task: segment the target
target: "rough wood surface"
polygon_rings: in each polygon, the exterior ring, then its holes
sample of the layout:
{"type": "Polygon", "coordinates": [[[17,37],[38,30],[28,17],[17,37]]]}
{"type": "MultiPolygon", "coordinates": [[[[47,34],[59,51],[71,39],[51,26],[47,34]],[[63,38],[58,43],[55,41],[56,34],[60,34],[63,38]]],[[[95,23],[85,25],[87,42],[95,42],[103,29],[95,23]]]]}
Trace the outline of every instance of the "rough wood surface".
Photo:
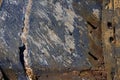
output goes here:
{"type": "Polygon", "coordinates": [[[113,20],[115,28],[115,46],[114,44],[115,53],[114,51],[116,63],[116,67],[115,70],[116,68],[115,80],[119,80],[120,78],[120,25],[119,27],[120,23],[120,0],[114,0],[114,19],[113,20]]]}
{"type": "Polygon", "coordinates": [[[119,27],[120,21],[120,0],[0,0],[0,71],[1,69],[0,78],[12,80],[70,80],[120,80],[120,54],[119,56],[120,48],[120,37],[119,33],[120,33],[119,27]]]}
{"type": "Polygon", "coordinates": [[[113,80],[114,76],[114,74],[110,74],[114,71],[115,66],[113,51],[114,51],[112,45],[114,39],[114,35],[113,20],[113,1],[111,0],[110,1],[109,3],[107,0],[104,0],[103,3],[102,19],[102,35],[103,47],[104,59],[105,65],[105,69],[107,73],[107,80],[113,80]]]}

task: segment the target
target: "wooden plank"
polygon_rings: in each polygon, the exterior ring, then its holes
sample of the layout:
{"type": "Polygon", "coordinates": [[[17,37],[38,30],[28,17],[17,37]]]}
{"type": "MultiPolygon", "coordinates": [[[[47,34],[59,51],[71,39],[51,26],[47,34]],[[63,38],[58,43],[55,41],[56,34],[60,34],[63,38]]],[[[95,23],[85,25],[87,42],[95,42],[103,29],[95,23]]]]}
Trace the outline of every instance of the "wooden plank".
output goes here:
{"type": "Polygon", "coordinates": [[[115,75],[115,80],[120,80],[120,34],[119,36],[120,32],[120,25],[119,27],[120,23],[120,0],[114,0],[114,19],[115,33],[115,47],[114,45],[115,49],[115,53],[116,65],[116,75],[115,73],[116,77],[115,75]]]}
{"type": "Polygon", "coordinates": [[[114,78],[114,73],[113,75],[115,68],[114,70],[115,66],[115,61],[114,56],[113,52],[114,54],[114,49],[112,45],[114,44],[114,39],[115,41],[114,37],[114,33],[113,20],[113,0],[107,1],[109,0],[104,0],[103,3],[102,19],[102,34],[103,48],[104,59],[105,65],[105,69],[107,73],[107,80],[113,80],[114,78]]]}

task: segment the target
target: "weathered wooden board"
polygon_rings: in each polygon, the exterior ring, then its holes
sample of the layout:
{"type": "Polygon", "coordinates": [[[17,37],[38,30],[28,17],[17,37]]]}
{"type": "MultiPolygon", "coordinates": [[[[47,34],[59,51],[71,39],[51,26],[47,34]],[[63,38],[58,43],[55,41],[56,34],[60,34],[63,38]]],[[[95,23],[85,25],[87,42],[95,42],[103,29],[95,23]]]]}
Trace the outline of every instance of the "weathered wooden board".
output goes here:
{"type": "Polygon", "coordinates": [[[117,68],[116,66],[116,72],[115,79],[118,80],[120,79],[120,0],[114,0],[114,18],[113,22],[114,20],[115,31],[114,36],[115,34],[115,42],[114,49],[115,47],[114,54],[115,57],[116,63],[117,68]]]}
{"type": "Polygon", "coordinates": [[[0,68],[3,78],[13,80],[57,80],[82,80],[107,80],[120,79],[113,74],[119,75],[119,35],[119,2],[115,2],[118,0],[104,0],[102,4],[102,0],[0,0],[0,68]],[[117,66],[117,69],[114,67],[117,66]]]}

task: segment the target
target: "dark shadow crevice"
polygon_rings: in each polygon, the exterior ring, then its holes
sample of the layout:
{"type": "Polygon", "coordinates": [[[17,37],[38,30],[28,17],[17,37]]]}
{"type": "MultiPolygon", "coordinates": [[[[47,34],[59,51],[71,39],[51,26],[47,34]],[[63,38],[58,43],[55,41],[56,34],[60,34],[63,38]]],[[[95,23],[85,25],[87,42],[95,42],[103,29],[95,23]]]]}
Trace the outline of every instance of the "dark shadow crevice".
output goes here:
{"type": "Polygon", "coordinates": [[[90,52],[87,53],[95,60],[97,60],[99,59],[90,52]]]}
{"type": "Polygon", "coordinates": [[[24,44],[22,45],[24,46],[19,47],[19,58],[22,65],[25,71],[24,57],[24,51],[26,48],[24,44]]]}
{"type": "Polygon", "coordinates": [[[108,22],[107,25],[110,30],[112,27],[112,23],[110,22],[108,22]]]}
{"type": "Polygon", "coordinates": [[[92,24],[88,21],[87,22],[92,28],[93,29],[97,29],[97,27],[92,24]]]}
{"type": "Polygon", "coordinates": [[[114,38],[113,37],[109,37],[109,40],[111,44],[114,40],[114,38]]]}

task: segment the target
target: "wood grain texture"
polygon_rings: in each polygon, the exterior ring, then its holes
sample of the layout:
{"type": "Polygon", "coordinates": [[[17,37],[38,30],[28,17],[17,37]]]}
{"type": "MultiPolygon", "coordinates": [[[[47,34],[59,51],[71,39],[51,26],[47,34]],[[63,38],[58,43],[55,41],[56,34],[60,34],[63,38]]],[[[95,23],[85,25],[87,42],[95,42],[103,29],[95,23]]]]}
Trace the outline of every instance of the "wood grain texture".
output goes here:
{"type": "Polygon", "coordinates": [[[105,69],[107,73],[107,80],[113,80],[115,75],[112,73],[115,73],[115,65],[116,65],[114,57],[114,46],[113,48],[115,37],[114,38],[114,33],[113,18],[113,12],[114,14],[113,10],[114,12],[113,7],[113,1],[111,0],[110,1],[109,3],[107,0],[104,0],[103,3],[102,19],[102,28],[101,26],[102,30],[102,35],[103,49],[104,59],[105,65],[105,69]]]}
{"type": "Polygon", "coordinates": [[[120,0],[114,0],[114,18],[113,22],[114,20],[115,32],[115,46],[114,44],[115,49],[115,53],[116,65],[116,75],[115,73],[116,77],[115,75],[115,80],[120,80],[120,25],[119,27],[120,23],[120,0]]]}

